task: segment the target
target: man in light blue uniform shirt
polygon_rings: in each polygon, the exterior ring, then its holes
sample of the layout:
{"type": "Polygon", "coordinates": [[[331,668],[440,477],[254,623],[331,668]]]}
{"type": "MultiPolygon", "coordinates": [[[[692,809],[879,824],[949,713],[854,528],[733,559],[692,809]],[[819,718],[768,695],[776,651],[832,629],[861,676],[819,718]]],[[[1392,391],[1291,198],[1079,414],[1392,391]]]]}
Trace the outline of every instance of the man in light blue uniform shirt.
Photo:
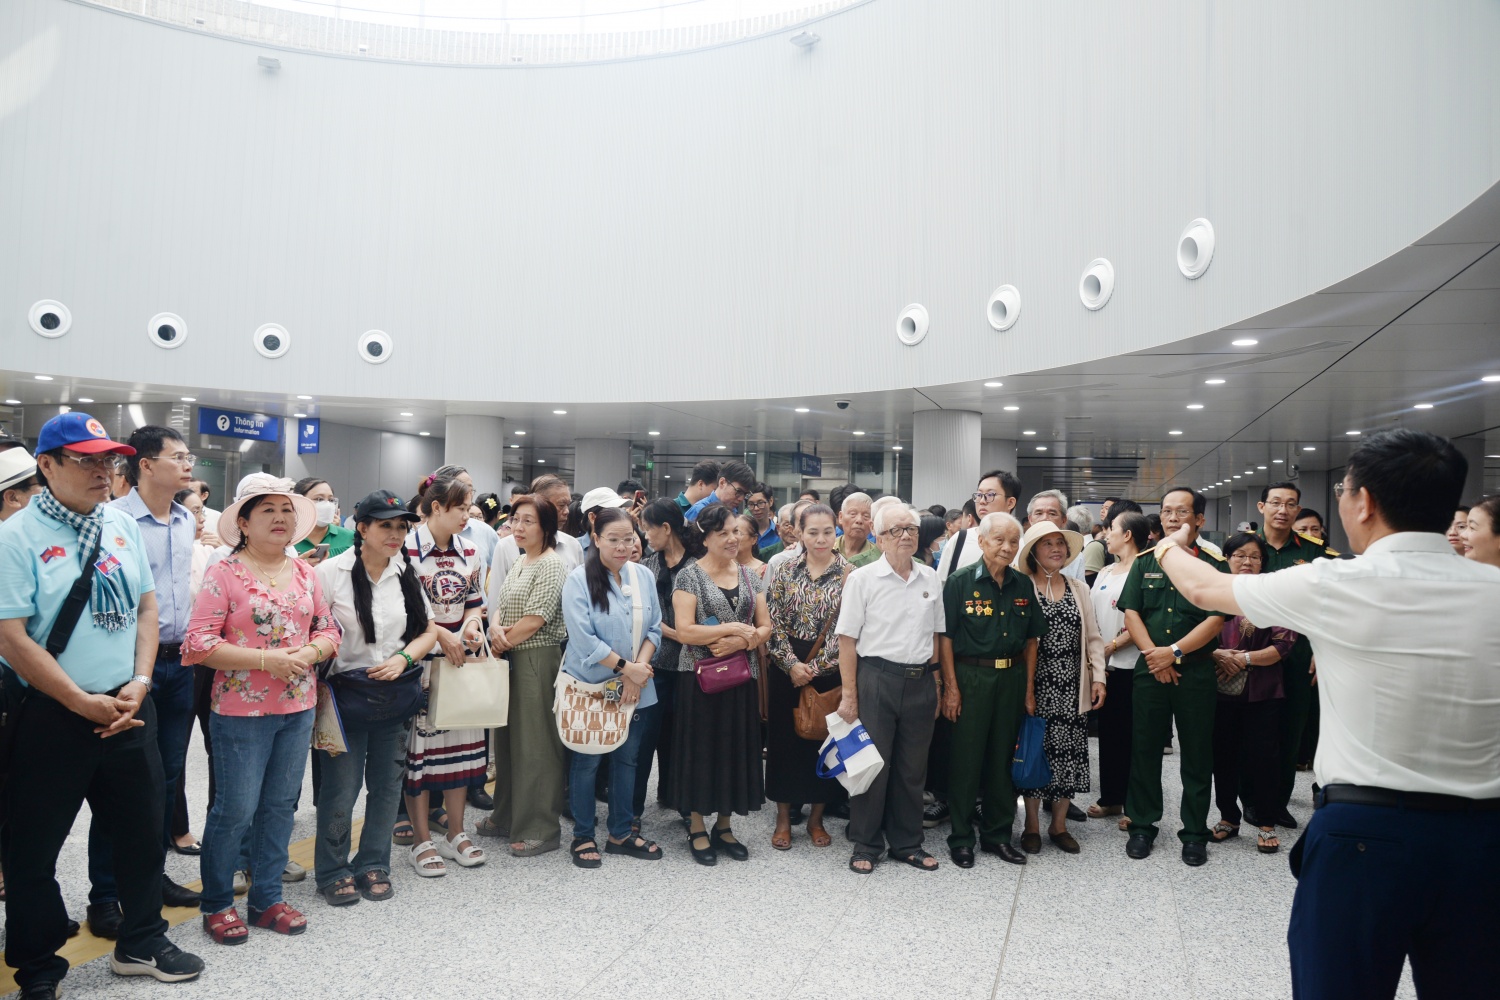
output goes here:
{"type": "Polygon", "coordinates": [[[197,978],[204,963],[171,945],[161,913],[165,799],[154,706],[149,698],[157,652],[158,626],[154,579],[137,524],[126,512],[106,505],[118,454],[134,455],[134,448],[110,440],[99,420],[71,411],[43,425],[37,447],[38,474],[46,489],[0,527],[0,659],[18,675],[25,689],[6,692],[7,712],[16,712],[14,741],[4,796],[11,827],[4,842],[4,869],[7,875],[6,958],[26,996],[54,996],[70,964],[56,953],[67,938],[67,917],[55,875],[58,856],[84,800],[98,820],[109,825],[122,917],[110,967],[119,975],[147,975],[169,983],[197,978]],[[73,626],[59,620],[71,603],[78,613],[73,626]],[[68,600],[77,583],[86,583],[76,604],[68,600]]]}

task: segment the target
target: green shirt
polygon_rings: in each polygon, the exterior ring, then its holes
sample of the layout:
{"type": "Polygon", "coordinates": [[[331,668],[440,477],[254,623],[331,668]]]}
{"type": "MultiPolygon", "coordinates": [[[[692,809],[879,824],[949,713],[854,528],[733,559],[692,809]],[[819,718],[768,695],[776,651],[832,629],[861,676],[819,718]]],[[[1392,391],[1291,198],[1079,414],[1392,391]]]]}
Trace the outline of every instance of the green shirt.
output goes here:
{"type": "MultiPolygon", "coordinates": [[[[1116,602],[1119,611],[1134,610],[1140,615],[1153,642],[1159,646],[1169,646],[1180,641],[1209,617],[1223,616],[1222,612],[1201,609],[1193,605],[1179,593],[1158,562],[1153,549],[1140,555],[1133,564],[1116,602]]],[[[1184,655],[1184,661],[1209,659],[1220,642],[1216,633],[1204,647],[1184,655]]],[[[1229,572],[1225,560],[1200,547],[1195,553],[1196,557],[1221,572],[1229,572]]],[[[1142,654],[1137,663],[1138,668],[1145,661],[1142,654]]]]}
{"type": "MultiPolygon", "coordinates": [[[[322,542],[329,544],[328,556],[333,557],[341,554],[352,546],[355,538],[355,531],[335,525],[330,525],[322,542]]],[[[295,548],[299,556],[311,550],[315,544],[307,538],[296,543],[295,548]]]]}
{"type": "Polygon", "coordinates": [[[777,542],[759,549],[760,558],[767,561],[773,556],[782,552],[785,548],[785,543],[779,539],[777,542]]]}
{"type": "MultiPolygon", "coordinates": [[[[1323,558],[1337,558],[1340,554],[1310,536],[1293,531],[1284,545],[1279,549],[1275,548],[1262,532],[1257,534],[1266,542],[1266,549],[1269,554],[1268,560],[1262,568],[1262,573],[1269,573],[1323,558]]],[[[1306,636],[1300,635],[1286,658],[1286,666],[1305,669],[1311,662],[1313,654],[1310,642],[1306,636]]]]}
{"type": "Polygon", "coordinates": [[[879,560],[883,554],[872,538],[867,538],[865,546],[857,555],[848,555],[843,548],[847,536],[841,536],[835,546],[835,550],[849,562],[853,567],[858,568],[879,560]]]}
{"type": "Polygon", "coordinates": [[[1019,657],[1028,640],[1041,638],[1046,630],[1046,619],[1037,602],[1034,587],[1029,579],[1009,566],[1004,572],[1002,584],[997,584],[982,560],[953,572],[945,583],[943,593],[946,637],[952,641],[955,656],[1008,659],[1019,657]]]}

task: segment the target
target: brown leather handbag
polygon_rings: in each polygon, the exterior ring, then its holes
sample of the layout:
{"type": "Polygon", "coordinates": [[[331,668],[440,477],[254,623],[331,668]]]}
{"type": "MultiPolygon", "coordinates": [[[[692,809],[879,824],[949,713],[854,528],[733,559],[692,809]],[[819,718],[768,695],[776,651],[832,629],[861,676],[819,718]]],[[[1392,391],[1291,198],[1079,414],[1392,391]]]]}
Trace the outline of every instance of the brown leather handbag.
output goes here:
{"type": "MultiPolygon", "coordinates": [[[[794,730],[799,737],[821,743],[828,735],[826,716],[836,710],[841,700],[842,687],[836,687],[820,694],[811,683],[803,686],[799,695],[799,702],[794,711],[794,730]]],[[[809,652],[807,662],[814,660],[820,652],[830,628],[839,615],[837,607],[822,629],[809,652]]]]}

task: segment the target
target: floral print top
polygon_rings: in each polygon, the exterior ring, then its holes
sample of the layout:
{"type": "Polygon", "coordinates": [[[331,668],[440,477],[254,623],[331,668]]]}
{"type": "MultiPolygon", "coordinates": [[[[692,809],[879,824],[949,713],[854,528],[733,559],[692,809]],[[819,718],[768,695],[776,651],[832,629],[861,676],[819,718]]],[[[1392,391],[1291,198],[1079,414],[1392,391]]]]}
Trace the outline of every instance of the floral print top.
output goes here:
{"type": "MultiPolygon", "coordinates": [[[[769,657],[783,670],[788,672],[800,659],[793,644],[808,651],[826,623],[838,614],[845,574],[852,568],[848,560],[836,552],[827,570],[816,581],[810,576],[805,551],[780,569],[771,586],[767,600],[772,629],[768,645],[769,657]]],[[[819,677],[838,671],[837,651],[838,641],[831,626],[822,647],[809,665],[819,677]]]]}
{"type": "MultiPolygon", "coordinates": [[[[312,566],[302,559],[290,559],[291,579],[284,588],[268,589],[235,554],[207,568],[193,610],[182,652],[182,662],[187,665],[204,663],[213,650],[226,641],[247,649],[296,649],[318,637],[331,643],[335,654],[342,637],[312,566]]],[[[216,670],[211,696],[211,709],[220,715],[245,717],[287,714],[313,709],[316,703],[316,677],[312,671],[293,683],[278,680],[266,670],[216,670]]]]}

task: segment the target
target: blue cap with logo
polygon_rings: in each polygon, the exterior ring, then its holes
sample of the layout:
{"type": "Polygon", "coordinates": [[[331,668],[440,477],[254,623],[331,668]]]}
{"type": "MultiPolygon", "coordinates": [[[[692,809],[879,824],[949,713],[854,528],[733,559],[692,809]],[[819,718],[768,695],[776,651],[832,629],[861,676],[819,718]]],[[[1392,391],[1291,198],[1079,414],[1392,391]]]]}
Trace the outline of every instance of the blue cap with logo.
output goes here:
{"type": "Polygon", "coordinates": [[[131,446],[111,440],[101,422],[86,413],[70,412],[53,417],[41,427],[36,450],[40,454],[61,448],[84,454],[94,454],[112,452],[131,457],[137,453],[131,446]]]}

